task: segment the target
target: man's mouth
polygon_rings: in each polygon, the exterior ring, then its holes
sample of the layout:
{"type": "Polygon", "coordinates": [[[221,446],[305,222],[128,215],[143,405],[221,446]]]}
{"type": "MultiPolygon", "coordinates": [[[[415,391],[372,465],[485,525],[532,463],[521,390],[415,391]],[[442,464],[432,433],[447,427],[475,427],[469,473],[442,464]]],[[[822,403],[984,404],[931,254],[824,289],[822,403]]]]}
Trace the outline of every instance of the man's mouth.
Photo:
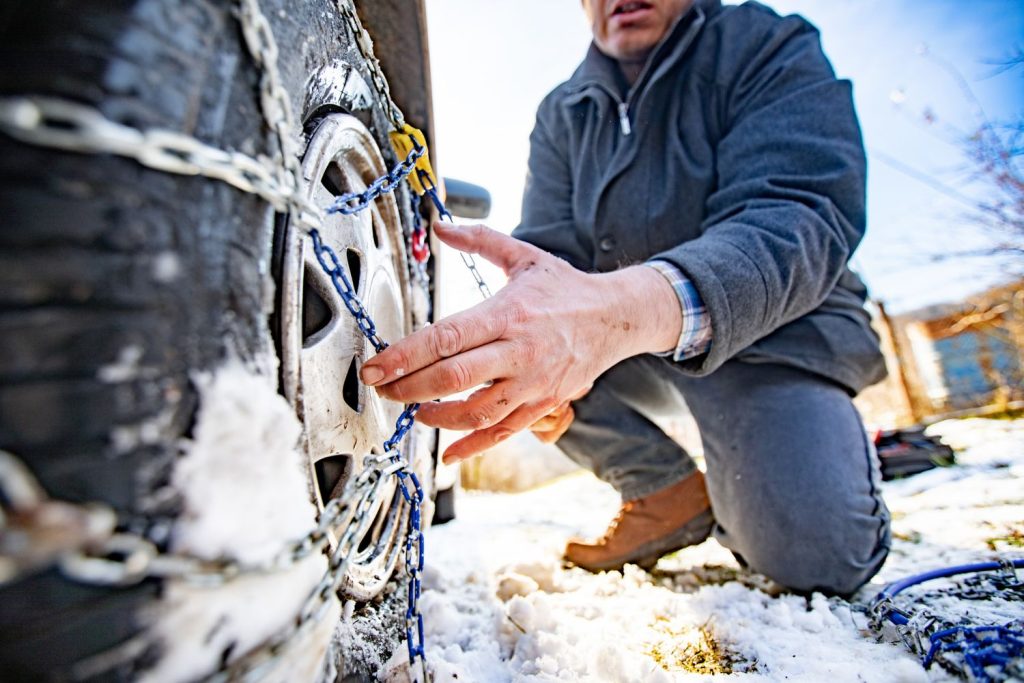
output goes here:
{"type": "Polygon", "coordinates": [[[652,8],[651,4],[642,0],[621,0],[613,6],[611,17],[621,17],[624,19],[630,19],[639,14],[652,8]]]}

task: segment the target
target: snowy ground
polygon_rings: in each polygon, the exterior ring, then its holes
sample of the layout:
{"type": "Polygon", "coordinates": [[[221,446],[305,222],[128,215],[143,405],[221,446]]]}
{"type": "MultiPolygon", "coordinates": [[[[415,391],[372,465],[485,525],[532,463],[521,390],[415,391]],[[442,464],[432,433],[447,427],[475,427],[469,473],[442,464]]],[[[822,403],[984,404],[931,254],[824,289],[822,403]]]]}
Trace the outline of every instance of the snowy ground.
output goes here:
{"type": "MultiPolygon", "coordinates": [[[[425,589],[421,602],[426,627],[427,657],[437,681],[670,681],[725,677],[748,680],[839,681],[921,681],[946,679],[941,671],[926,672],[900,644],[881,641],[866,629],[865,617],[843,600],[772,593],[763,577],[740,570],[728,552],[712,540],[663,559],[650,574],[630,565],[623,571],[596,575],[561,565],[561,551],[569,535],[598,535],[618,507],[616,494],[589,474],[575,473],[521,494],[464,494],[455,522],[428,531],[425,589]]],[[[940,566],[1007,555],[1020,557],[1024,524],[1024,421],[972,420],[942,422],[932,428],[959,450],[959,465],[885,485],[886,497],[894,516],[894,550],[879,576],[856,597],[863,603],[885,582],[940,566]]],[[[997,619],[1021,618],[1020,603],[987,604],[997,619]]],[[[403,679],[401,651],[382,672],[384,678],[403,679]]],[[[957,610],[963,604],[931,602],[934,608],[957,610]]]]}

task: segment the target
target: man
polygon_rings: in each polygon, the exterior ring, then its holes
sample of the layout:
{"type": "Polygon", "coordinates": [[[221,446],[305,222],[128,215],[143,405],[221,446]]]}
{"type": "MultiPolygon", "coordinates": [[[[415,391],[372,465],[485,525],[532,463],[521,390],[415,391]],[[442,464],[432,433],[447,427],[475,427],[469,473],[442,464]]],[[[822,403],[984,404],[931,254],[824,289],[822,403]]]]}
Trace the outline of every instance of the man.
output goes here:
{"type": "Polygon", "coordinates": [[[879,495],[877,462],[850,397],[885,374],[877,343],[863,308],[864,286],[845,265],[864,232],[865,158],[848,82],[836,80],[813,27],[799,17],[781,18],[757,3],[726,7],[714,0],[583,0],[595,41],[575,75],[544,98],[533,131],[522,222],[511,239],[482,227],[434,227],[443,242],[486,258],[507,270],[510,283],[492,299],[401,341],[365,364],[361,377],[387,397],[405,401],[426,401],[485,384],[466,400],[423,405],[420,416],[428,425],[472,431],[444,454],[447,461],[462,460],[529,426],[619,490],[625,503],[604,537],[595,543],[569,543],[566,558],[593,571],[655,561],[659,555],[713,535],[747,565],[791,589],[849,594],[877,572],[889,547],[889,515],[879,495]],[[700,428],[707,465],[706,481],[687,454],[650,421],[650,416],[683,409],[684,399],[700,428]]]}

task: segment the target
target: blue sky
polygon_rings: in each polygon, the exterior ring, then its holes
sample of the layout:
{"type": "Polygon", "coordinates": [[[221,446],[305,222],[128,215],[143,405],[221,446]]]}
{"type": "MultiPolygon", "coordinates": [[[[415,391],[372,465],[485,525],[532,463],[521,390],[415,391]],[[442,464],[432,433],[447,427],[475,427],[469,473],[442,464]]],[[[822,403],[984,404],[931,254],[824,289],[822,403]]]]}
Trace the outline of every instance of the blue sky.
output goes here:
{"type": "MultiPolygon", "coordinates": [[[[992,261],[931,261],[930,255],[982,244],[976,229],[966,223],[964,206],[892,167],[892,158],[971,195],[985,190],[964,183],[960,150],[946,142],[937,125],[925,125],[921,112],[930,108],[941,123],[967,129],[974,125],[973,110],[954,78],[939,62],[953,64],[966,79],[991,119],[1009,118],[1024,111],[1024,70],[993,76],[994,67],[988,63],[1024,46],[1024,0],[778,0],[766,3],[781,14],[800,13],[821,29],[824,48],[840,77],[851,79],[869,153],[869,230],[853,261],[875,294],[896,311],[961,297],[999,280],[1003,273],[992,261]],[[902,105],[893,104],[893,91],[901,92],[902,105]]],[[[578,0],[427,0],[436,132],[436,155],[440,173],[485,185],[495,200],[488,225],[507,232],[517,223],[529,141],[537,104],[550,89],[570,75],[586,51],[591,38],[578,0]]],[[[449,257],[444,287],[450,294],[447,312],[474,302],[469,281],[449,257]]],[[[488,269],[487,279],[498,284],[500,275],[488,269]]]]}

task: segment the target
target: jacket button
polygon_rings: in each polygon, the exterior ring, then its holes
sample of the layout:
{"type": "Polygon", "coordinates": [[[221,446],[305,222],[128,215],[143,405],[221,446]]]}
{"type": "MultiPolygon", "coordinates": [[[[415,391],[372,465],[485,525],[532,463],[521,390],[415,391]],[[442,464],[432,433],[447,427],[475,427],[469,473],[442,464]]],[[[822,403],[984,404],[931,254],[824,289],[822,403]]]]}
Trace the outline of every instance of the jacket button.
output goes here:
{"type": "Polygon", "coordinates": [[[600,249],[605,252],[609,252],[615,247],[616,243],[613,237],[605,237],[600,240],[599,245],[600,249]]]}

